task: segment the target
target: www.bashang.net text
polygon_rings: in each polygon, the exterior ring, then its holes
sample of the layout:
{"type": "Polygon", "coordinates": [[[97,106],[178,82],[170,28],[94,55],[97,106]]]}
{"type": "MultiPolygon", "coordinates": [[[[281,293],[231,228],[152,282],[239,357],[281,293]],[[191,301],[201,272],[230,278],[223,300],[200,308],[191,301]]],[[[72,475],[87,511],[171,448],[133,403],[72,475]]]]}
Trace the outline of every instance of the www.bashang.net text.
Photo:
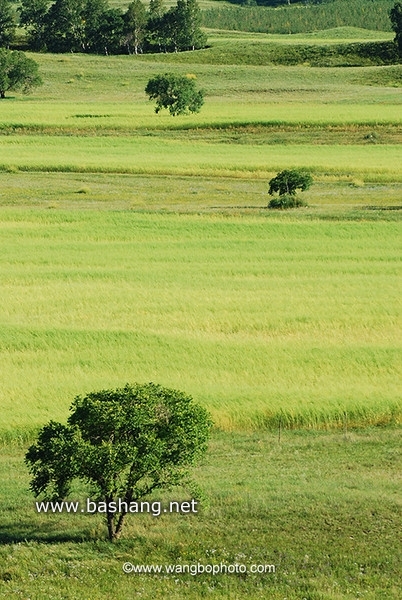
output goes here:
{"type": "Polygon", "coordinates": [[[94,501],[88,498],[85,502],[73,501],[36,501],[35,503],[37,512],[54,514],[61,513],[78,513],[93,514],[97,513],[101,514],[114,513],[140,514],[147,513],[156,517],[166,513],[198,514],[198,502],[194,499],[186,501],[170,501],[165,505],[160,501],[155,501],[127,502],[122,499],[108,502],[102,501],[94,501]]]}

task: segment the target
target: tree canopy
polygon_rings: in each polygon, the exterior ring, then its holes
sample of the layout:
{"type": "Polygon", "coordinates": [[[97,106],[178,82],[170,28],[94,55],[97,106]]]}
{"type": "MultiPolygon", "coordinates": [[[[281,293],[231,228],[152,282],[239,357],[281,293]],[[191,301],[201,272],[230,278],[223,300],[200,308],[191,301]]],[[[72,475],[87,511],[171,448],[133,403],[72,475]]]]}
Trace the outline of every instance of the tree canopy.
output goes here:
{"type": "Polygon", "coordinates": [[[295,195],[298,188],[303,191],[309,188],[313,181],[311,175],[307,172],[297,169],[292,170],[284,170],[277,174],[277,176],[271,179],[269,183],[269,194],[279,193],[279,195],[295,195]]]}
{"type": "Polygon", "coordinates": [[[155,76],[149,80],[145,90],[150,100],[156,100],[155,112],[159,113],[162,108],[168,109],[172,116],[185,114],[199,112],[204,102],[204,95],[203,90],[196,90],[195,77],[191,75],[183,76],[170,73],[166,73],[155,76]]]}
{"type": "Polygon", "coordinates": [[[206,410],[194,402],[192,398],[182,392],[150,383],[129,385],[115,390],[104,390],[76,397],[70,408],[71,413],[66,425],[51,421],[40,430],[37,441],[29,448],[25,459],[32,476],[30,487],[36,496],[43,494],[52,499],[65,499],[70,492],[72,482],[77,479],[87,482],[95,495],[94,499],[105,503],[108,534],[111,541],[119,537],[127,511],[123,506],[148,495],[156,489],[165,489],[188,481],[189,469],[206,451],[210,428],[212,423],[206,410]],[[119,500],[124,502],[119,514],[114,507],[120,504],[119,500]]]}
{"type": "Polygon", "coordinates": [[[33,59],[29,58],[22,51],[11,51],[0,47],[0,98],[4,98],[7,91],[11,90],[15,91],[20,90],[24,93],[29,93],[33,87],[41,85],[42,81],[38,71],[38,65],[33,59]]]}
{"type": "MultiPolygon", "coordinates": [[[[124,13],[121,9],[110,8],[107,0],[56,0],[50,3],[46,0],[21,0],[20,23],[27,29],[30,48],[34,50],[46,50],[54,52],[74,52],[117,53],[168,52],[200,49],[205,46],[207,36],[200,30],[201,14],[196,0],[177,0],[177,5],[165,10],[162,0],[151,0],[148,10],[142,0],[132,0],[124,13]]],[[[9,0],[0,0],[0,8],[2,3],[8,3],[9,0]]]]}

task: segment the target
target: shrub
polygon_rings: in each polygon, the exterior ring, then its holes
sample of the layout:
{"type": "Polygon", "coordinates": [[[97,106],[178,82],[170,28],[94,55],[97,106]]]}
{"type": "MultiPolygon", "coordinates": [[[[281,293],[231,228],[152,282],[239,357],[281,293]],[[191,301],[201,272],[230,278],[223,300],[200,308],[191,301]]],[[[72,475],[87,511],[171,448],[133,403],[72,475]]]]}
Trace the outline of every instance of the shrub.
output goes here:
{"type": "Polygon", "coordinates": [[[33,87],[43,84],[38,72],[38,65],[33,59],[29,58],[22,51],[11,51],[7,49],[0,48],[0,98],[4,98],[7,91],[12,90],[17,90],[21,89],[24,93],[29,93],[33,87]]]}
{"type": "Polygon", "coordinates": [[[295,208],[303,206],[307,206],[307,204],[301,199],[289,194],[284,194],[277,197],[272,198],[268,204],[268,208],[275,209],[282,209],[295,208]]]}

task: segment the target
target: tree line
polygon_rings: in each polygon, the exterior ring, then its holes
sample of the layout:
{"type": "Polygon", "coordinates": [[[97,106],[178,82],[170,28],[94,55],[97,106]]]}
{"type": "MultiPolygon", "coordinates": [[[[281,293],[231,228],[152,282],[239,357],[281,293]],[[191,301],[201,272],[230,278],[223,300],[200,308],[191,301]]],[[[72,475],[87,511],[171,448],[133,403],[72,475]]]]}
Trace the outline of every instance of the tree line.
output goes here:
{"type": "MultiPolygon", "coordinates": [[[[134,0],[128,6],[126,11],[110,7],[107,0],[57,0],[53,2],[46,0],[21,0],[19,11],[19,24],[26,29],[28,48],[33,51],[66,52],[81,52],[107,54],[137,54],[145,52],[175,52],[205,48],[206,36],[200,29],[201,15],[197,0],[177,0],[177,5],[166,10],[162,0],[150,0],[148,8],[139,0],[134,0]]],[[[8,47],[15,37],[16,18],[14,9],[10,0],[0,0],[0,46],[8,47]]]]}

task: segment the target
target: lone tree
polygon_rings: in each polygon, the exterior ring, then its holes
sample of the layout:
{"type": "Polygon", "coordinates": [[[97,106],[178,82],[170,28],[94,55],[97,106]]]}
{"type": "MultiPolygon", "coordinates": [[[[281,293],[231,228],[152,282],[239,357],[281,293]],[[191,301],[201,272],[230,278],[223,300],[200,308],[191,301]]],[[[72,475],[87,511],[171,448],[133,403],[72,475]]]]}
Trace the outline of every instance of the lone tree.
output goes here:
{"type": "Polygon", "coordinates": [[[392,27],[395,33],[395,42],[398,48],[398,52],[400,57],[402,57],[402,3],[398,1],[390,11],[390,16],[392,27]]]}
{"type": "Polygon", "coordinates": [[[163,75],[157,75],[149,80],[144,92],[148,95],[150,100],[156,100],[155,112],[159,113],[162,108],[168,109],[172,116],[199,112],[204,102],[204,94],[203,90],[196,90],[195,75],[182,76],[171,73],[167,73],[163,75]]]}
{"type": "Polygon", "coordinates": [[[42,81],[38,72],[38,65],[34,60],[29,58],[22,51],[11,51],[6,49],[0,48],[0,98],[4,98],[7,91],[11,90],[16,91],[21,89],[23,93],[29,93],[34,86],[42,85],[42,81]]]}
{"type": "Polygon", "coordinates": [[[165,489],[176,485],[189,483],[188,470],[205,451],[212,422],[206,410],[194,402],[191,397],[181,392],[150,383],[129,385],[119,389],[94,392],[84,397],[76,397],[70,408],[71,413],[66,425],[51,421],[40,430],[36,443],[28,449],[25,460],[32,475],[30,486],[36,497],[42,494],[53,500],[62,500],[68,496],[72,481],[79,478],[89,484],[95,495],[93,499],[103,503],[107,523],[109,540],[113,541],[119,537],[130,503],[135,502],[157,489],[165,489]],[[120,504],[122,512],[115,512],[120,504]]]}
{"type": "Polygon", "coordinates": [[[278,192],[279,197],[271,200],[268,205],[269,208],[290,208],[304,205],[304,202],[296,198],[296,191],[299,189],[303,191],[309,188],[313,182],[312,176],[307,172],[295,169],[296,170],[284,170],[280,172],[273,178],[269,181],[269,194],[273,195],[278,192]]]}

